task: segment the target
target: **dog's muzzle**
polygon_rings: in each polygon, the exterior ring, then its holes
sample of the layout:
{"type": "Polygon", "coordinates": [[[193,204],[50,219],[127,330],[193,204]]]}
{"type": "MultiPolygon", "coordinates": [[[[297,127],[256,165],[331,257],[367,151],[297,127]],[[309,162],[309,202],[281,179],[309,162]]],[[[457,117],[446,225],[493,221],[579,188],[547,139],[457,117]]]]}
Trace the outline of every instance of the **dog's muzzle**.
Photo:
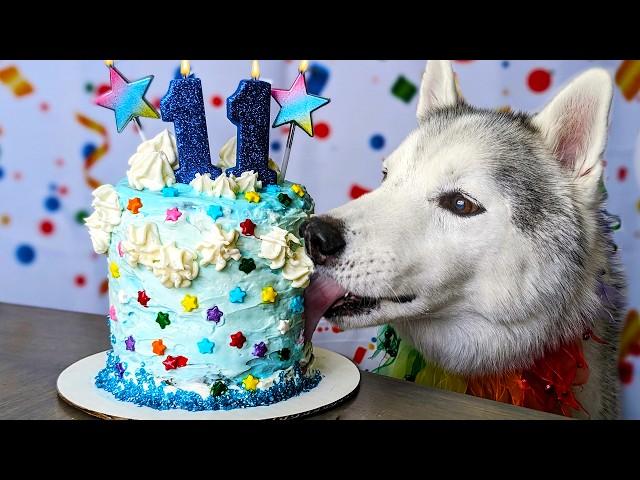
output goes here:
{"type": "Polygon", "coordinates": [[[324,264],[330,257],[334,257],[340,254],[346,244],[343,233],[344,229],[343,221],[324,215],[313,217],[300,226],[299,233],[305,240],[305,248],[308,254],[315,264],[320,265],[324,264]]]}

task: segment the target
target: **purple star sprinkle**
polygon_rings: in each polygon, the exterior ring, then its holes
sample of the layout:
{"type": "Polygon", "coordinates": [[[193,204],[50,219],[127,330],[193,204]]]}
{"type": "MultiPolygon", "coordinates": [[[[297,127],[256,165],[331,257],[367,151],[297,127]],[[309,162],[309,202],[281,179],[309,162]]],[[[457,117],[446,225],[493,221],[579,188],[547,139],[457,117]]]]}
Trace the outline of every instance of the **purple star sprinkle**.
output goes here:
{"type": "Polygon", "coordinates": [[[260,342],[256,344],[254,344],[254,345],[252,354],[257,357],[264,357],[267,351],[267,347],[265,343],[264,342],[260,342]]]}
{"type": "Polygon", "coordinates": [[[130,336],[125,340],[126,350],[132,351],[135,351],[135,341],[133,337],[131,336],[130,336]]]}
{"type": "Polygon", "coordinates": [[[223,312],[216,306],[213,307],[207,310],[207,320],[215,322],[216,324],[220,322],[222,315],[223,317],[223,312]]]}
{"type": "Polygon", "coordinates": [[[124,377],[123,376],[125,369],[122,363],[123,362],[117,362],[115,366],[117,372],[120,377],[124,377]]]}

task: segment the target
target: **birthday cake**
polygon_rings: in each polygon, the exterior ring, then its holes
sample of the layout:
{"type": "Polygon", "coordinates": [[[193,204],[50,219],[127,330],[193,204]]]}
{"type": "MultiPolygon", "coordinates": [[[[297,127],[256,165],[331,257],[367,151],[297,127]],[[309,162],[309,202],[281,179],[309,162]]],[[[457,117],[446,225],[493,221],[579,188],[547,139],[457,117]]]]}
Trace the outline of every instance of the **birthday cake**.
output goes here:
{"type": "MultiPolygon", "coordinates": [[[[96,376],[96,385],[121,400],[158,409],[216,410],[272,404],[313,388],[320,380],[320,373],[313,368],[312,346],[303,337],[304,290],[314,267],[298,234],[299,225],[313,212],[314,202],[303,186],[285,181],[264,186],[255,171],[245,171],[239,177],[222,173],[213,180],[210,174],[196,174],[189,184],[177,183],[174,174],[178,161],[174,137],[166,130],[154,138],[142,143],[130,160],[126,178],[115,185],[102,185],[93,192],[94,213],[86,219],[95,252],[107,256],[110,302],[108,319],[112,349],[108,354],[106,367],[96,376]]],[[[221,166],[226,167],[235,163],[235,137],[221,151],[221,166]]]]}

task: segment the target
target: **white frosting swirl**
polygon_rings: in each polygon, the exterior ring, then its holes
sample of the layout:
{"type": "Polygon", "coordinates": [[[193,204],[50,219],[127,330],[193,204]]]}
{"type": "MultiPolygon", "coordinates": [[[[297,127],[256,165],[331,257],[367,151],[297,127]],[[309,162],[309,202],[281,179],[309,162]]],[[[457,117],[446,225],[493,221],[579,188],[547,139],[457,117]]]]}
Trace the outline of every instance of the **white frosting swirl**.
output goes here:
{"type": "Polygon", "coordinates": [[[287,258],[282,274],[285,279],[292,281],[292,287],[297,288],[305,288],[309,285],[310,277],[314,270],[314,265],[311,259],[307,255],[303,247],[299,247],[293,254],[291,257],[287,258]]]}
{"type": "Polygon", "coordinates": [[[238,236],[238,232],[234,230],[226,232],[217,224],[214,223],[207,236],[195,247],[201,257],[200,264],[202,267],[214,263],[217,271],[221,271],[226,265],[227,261],[231,258],[238,261],[241,257],[240,251],[236,247],[236,243],[238,236]]]}
{"type": "Polygon", "coordinates": [[[299,244],[299,239],[285,230],[278,227],[273,227],[269,233],[260,238],[261,242],[259,257],[271,260],[270,268],[275,269],[282,268],[285,264],[287,258],[293,254],[289,246],[289,241],[299,244]]]}
{"type": "MultiPolygon", "coordinates": [[[[219,152],[220,161],[216,165],[224,171],[228,168],[234,167],[236,165],[237,149],[237,136],[234,135],[225,143],[219,152]]],[[[282,183],[279,166],[270,158],[268,160],[268,168],[276,172],[277,176],[277,182],[282,183]]],[[[251,190],[242,190],[245,191],[253,191],[251,190]]]]}
{"type": "Polygon", "coordinates": [[[262,189],[262,182],[258,180],[258,174],[252,170],[250,171],[243,171],[240,177],[231,176],[237,185],[237,192],[243,193],[246,192],[254,192],[258,189],[262,189]]]}
{"type": "Polygon", "coordinates": [[[176,247],[174,242],[163,246],[159,250],[158,255],[152,266],[152,272],[166,288],[184,288],[191,286],[191,281],[197,277],[199,272],[198,264],[195,259],[195,255],[187,250],[176,247]]]}
{"type": "Polygon", "coordinates": [[[94,198],[92,204],[94,211],[90,216],[85,219],[85,223],[89,230],[92,243],[95,252],[99,254],[106,253],[110,245],[111,233],[116,225],[120,224],[121,216],[121,212],[118,195],[115,189],[112,185],[106,184],[100,186],[92,192],[94,198]]]}
{"type": "Polygon", "coordinates": [[[224,173],[220,175],[214,180],[212,180],[210,174],[206,173],[203,175],[196,173],[194,178],[190,183],[190,184],[194,190],[205,195],[218,198],[223,197],[234,200],[236,199],[235,191],[237,187],[235,179],[231,177],[227,177],[224,173]]]}
{"type": "Polygon", "coordinates": [[[153,266],[153,262],[158,258],[161,245],[157,225],[152,223],[147,223],[140,227],[129,225],[127,238],[121,242],[122,248],[126,255],[126,260],[131,266],[135,266],[139,263],[150,268],[153,266]]]}
{"type": "Polygon", "coordinates": [[[175,138],[170,134],[168,130],[164,130],[155,137],[140,144],[137,149],[136,153],[130,157],[129,162],[130,168],[127,172],[127,176],[129,184],[132,188],[139,190],[146,188],[153,191],[158,191],[167,186],[173,185],[176,182],[173,169],[178,167],[178,161],[176,153],[175,138]]]}

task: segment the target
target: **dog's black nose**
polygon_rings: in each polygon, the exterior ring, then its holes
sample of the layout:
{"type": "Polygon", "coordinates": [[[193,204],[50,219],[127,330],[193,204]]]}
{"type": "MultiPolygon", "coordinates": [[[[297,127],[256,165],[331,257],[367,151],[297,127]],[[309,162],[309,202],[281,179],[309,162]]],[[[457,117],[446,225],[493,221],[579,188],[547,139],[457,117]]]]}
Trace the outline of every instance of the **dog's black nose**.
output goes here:
{"type": "Polygon", "coordinates": [[[324,264],[329,257],[338,255],[344,248],[346,244],[343,235],[343,223],[339,220],[326,216],[316,216],[306,221],[300,226],[299,233],[305,240],[305,249],[315,264],[324,264]]]}

